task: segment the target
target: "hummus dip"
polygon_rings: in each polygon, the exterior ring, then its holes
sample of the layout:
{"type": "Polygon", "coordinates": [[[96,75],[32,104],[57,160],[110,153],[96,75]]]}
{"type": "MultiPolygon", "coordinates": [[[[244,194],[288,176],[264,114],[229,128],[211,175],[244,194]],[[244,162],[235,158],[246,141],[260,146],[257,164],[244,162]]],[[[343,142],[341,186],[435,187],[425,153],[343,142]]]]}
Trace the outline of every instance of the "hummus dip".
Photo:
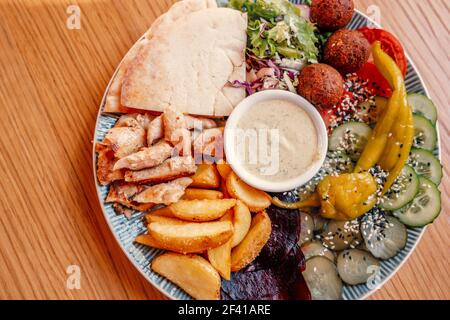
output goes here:
{"type": "Polygon", "coordinates": [[[292,102],[284,100],[270,100],[260,102],[252,106],[239,120],[236,126],[238,131],[235,136],[237,152],[237,159],[246,171],[255,176],[266,181],[279,182],[285,181],[299,176],[306,172],[319,158],[318,149],[318,132],[311,118],[303,109],[292,102]]]}

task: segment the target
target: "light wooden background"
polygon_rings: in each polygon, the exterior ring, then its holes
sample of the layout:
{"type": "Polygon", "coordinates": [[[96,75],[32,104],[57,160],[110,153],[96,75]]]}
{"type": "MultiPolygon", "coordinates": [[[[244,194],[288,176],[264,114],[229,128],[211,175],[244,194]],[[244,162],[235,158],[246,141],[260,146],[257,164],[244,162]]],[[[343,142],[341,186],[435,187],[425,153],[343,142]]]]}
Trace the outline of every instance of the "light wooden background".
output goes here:
{"type": "MultiPolygon", "coordinates": [[[[164,297],[137,272],[118,247],[103,218],[97,198],[91,166],[91,144],[98,106],[107,83],[124,54],[157,17],[167,9],[174,0],[106,0],[74,1],[0,0],[0,293],[1,299],[160,299],[164,297]],[[68,4],[78,4],[81,9],[81,30],[67,30],[66,25],[68,4]],[[71,264],[81,267],[81,290],[66,289],[67,269],[71,264]]],[[[449,236],[450,186],[448,176],[450,153],[448,141],[450,128],[449,87],[449,42],[450,0],[359,0],[356,6],[364,11],[374,3],[380,7],[384,26],[398,35],[420,70],[439,109],[444,163],[447,175],[441,187],[444,207],[441,216],[427,231],[417,250],[390,282],[373,295],[374,299],[450,299],[449,236]]]]}

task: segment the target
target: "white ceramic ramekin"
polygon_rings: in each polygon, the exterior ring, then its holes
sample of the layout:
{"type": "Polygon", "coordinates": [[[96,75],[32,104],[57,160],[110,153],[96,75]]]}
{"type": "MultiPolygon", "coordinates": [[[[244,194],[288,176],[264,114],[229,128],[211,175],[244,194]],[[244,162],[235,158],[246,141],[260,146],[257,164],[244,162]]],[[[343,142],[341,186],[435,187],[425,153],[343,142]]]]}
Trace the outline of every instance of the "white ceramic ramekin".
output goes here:
{"type": "MultiPolygon", "coordinates": [[[[241,102],[233,111],[226,123],[224,135],[224,148],[227,161],[231,166],[234,172],[244,181],[248,184],[258,189],[270,192],[282,192],[292,190],[306,183],[314,177],[321,167],[325,159],[328,146],[328,137],[326,127],[320,114],[315,107],[302,97],[289,91],[275,90],[268,90],[259,92],[248,97],[241,102]],[[236,142],[235,136],[238,120],[253,106],[263,101],[269,100],[286,100],[295,104],[309,115],[317,131],[318,141],[318,156],[315,160],[302,175],[293,177],[285,181],[275,182],[264,180],[248,172],[237,159],[235,144],[236,142]]],[[[301,150],[299,150],[299,156],[301,156],[301,150]]]]}

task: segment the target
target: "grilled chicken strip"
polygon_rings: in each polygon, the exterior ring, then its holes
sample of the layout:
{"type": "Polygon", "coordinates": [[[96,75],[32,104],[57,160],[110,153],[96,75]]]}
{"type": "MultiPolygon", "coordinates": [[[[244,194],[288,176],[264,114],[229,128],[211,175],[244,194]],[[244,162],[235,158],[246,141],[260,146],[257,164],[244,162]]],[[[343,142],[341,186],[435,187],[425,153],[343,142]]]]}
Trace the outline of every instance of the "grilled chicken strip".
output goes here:
{"type": "Polygon", "coordinates": [[[147,145],[150,146],[156,141],[164,137],[163,118],[161,114],[160,116],[159,116],[152,120],[148,127],[147,132],[147,145]]]}
{"type": "Polygon", "coordinates": [[[215,121],[211,119],[205,118],[195,117],[187,115],[185,115],[185,119],[188,131],[189,130],[195,129],[201,131],[205,129],[208,129],[217,127],[217,125],[215,121]]]}
{"type": "Polygon", "coordinates": [[[101,143],[96,143],[96,152],[98,153],[97,168],[97,176],[98,180],[101,185],[107,185],[114,181],[119,180],[124,180],[124,175],[121,170],[113,170],[114,164],[115,164],[114,157],[114,153],[110,147],[105,145],[101,143]]]}
{"type": "Polygon", "coordinates": [[[115,127],[141,127],[146,130],[147,130],[151,122],[154,118],[153,116],[146,114],[132,113],[134,114],[126,114],[121,116],[118,120],[115,125],[115,127]]]}
{"type": "Polygon", "coordinates": [[[161,141],[156,144],[150,147],[144,148],[140,151],[132,154],[126,157],[119,159],[114,166],[114,170],[122,169],[125,168],[133,170],[138,170],[146,168],[150,168],[158,165],[168,158],[172,155],[173,147],[168,143],[164,141],[161,141]]]}
{"type": "Polygon", "coordinates": [[[186,134],[187,128],[186,121],[184,115],[172,108],[169,107],[164,110],[163,116],[164,136],[166,141],[170,142],[174,146],[181,142],[183,138],[186,134]]]}
{"type": "MultiPolygon", "coordinates": [[[[164,137],[163,115],[160,115],[152,120],[147,129],[147,144],[150,146],[156,141],[164,137]]],[[[217,126],[215,121],[211,119],[203,118],[199,118],[187,115],[185,115],[186,127],[189,130],[195,129],[200,130],[213,128],[217,126]]]]}
{"type": "Polygon", "coordinates": [[[167,183],[163,183],[149,187],[144,191],[135,196],[133,200],[139,203],[152,203],[169,205],[170,204],[178,201],[183,195],[186,188],[194,181],[190,178],[185,177],[183,178],[179,178],[167,183]]]}
{"type": "Polygon", "coordinates": [[[159,182],[164,182],[172,180],[176,178],[183,177],[195,174],[196,170],[196,166],[192,157],[176,157],[165,160],[163,163],[156,167],[151,168],[138,171],[127,171],[125,174],[125,181],[130,182],[150,183],[159,182]]]}
{"type": "Polygon", "coordinates": [[[128,208],[139,211],[145,211],[149,209],[155,205],[151,203],[144,203],[146,204],[138,203],[133,201],[133,197],[138,194],[145,190],[144,186],[134,184],[126,183],[120,182],[122,183],[115,183],[111,186],[107,197],[105,201],[107,203],[117,203],[128,208]]]}
{"type": "Polygon", "coordinates": [[[187,127],[185,116],[181,113],[176,111],[171,107],[165,109],[163,116],[163,124],[165,132],[165,140],[169,142],[175,146],[173,156],[191,156],[192,152],[191,153],[192,145],[191,134],[187,127]]]}
{"type": "Polygon", "coordinates": [[[113,151],[116,158],[122,158],[127,156],[136,152],[140,149],[145,146],[145,130],[141,127],[115,127],[109,130],[103,142],[104,144],[109,146],[113,151]]]}

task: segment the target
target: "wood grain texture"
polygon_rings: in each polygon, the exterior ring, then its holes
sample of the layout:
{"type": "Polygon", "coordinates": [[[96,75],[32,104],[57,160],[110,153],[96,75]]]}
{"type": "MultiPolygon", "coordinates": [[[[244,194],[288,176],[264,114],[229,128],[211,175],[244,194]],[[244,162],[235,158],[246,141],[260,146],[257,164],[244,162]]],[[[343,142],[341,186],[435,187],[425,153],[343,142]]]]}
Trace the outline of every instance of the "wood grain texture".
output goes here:
{"type": "MultiPolygon", "coordinates": [[[[99,104],[105,88],[120,59],[157,17],[167,10],[173,0],[71,1],[43,0],[0,1],[0,133],[0,299],[160,299],[165,298],[139,274],[121,251],[108,228],[98,203],[91,166],[92,137],[99,104]],[[67,7],[71,4],[78,4],[81,9],[81,30],[66,29],[67,7]],[[66,286],[68,265],[78,265],[81,269],[81,290],[69,290],[66,286]]],[[[448,175],[450,152],[448,141],[450,129],[449,86],[449,37],[450,3],[446,0],[358,0],[355,5],[364,12],[370,5],[377,4],[382,12],[382,24],[400,38],[420,71],[439,109],[445,177],[441,187],[444,207],[441,216],[427,231],[418,247],[409,260],[389,282],[372,296],[373,299],[450,299],[449,238],[450,185],[448,175]]]]}

